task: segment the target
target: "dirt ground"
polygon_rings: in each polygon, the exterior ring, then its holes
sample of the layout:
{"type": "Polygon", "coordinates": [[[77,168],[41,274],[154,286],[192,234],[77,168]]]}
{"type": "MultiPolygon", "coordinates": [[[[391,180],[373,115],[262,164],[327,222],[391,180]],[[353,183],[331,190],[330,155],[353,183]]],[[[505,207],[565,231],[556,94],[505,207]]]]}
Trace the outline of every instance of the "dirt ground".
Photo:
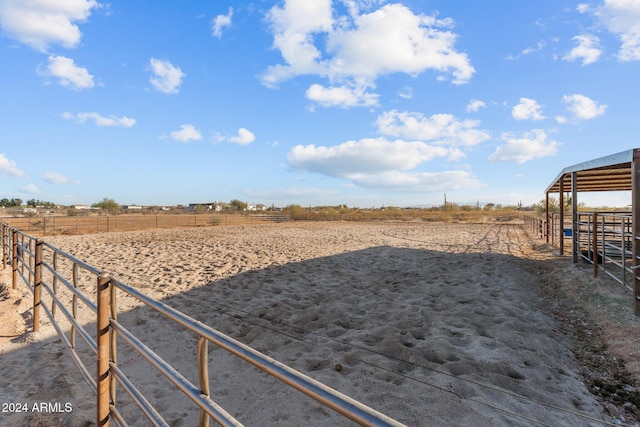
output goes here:
{"type": "MultiPolygon", "coordinates": [[[[554,249],[535,237],[530,237],[527,247],[519,247],[520,256],[524,255],[531,262],[528,269],[539,275],[537,292],[545,299],[547,310],[560,320],[562,333],[572,340],[571,349],[580,365],[580,372],[588,389],[602,404],[611,417],[622,425],[640,426],[640,317],[634,316],[632,296],[629,290],[607,277],[594,278],[592,266],[583,264],[572,264],[569,256],[554,255],[554,249]]],[[[28,345],[33,339],[27,329],[32,322],[30,311],[31,301],[28,294],[10,288],[10,272],[8,268],[0,273],[0,311],[3,320],[0,324],[0,345],[10,342],[28,345]]],[[[45,425],[65,425],[52,417],[45,425]]]]}
{"type": "Polygon", "coordinates": [[[559,256],[556,250],[533,237],[531,258],[545,259],[543,266],[540,294],[548,301],[548,307],[562,322],[566,328],[566,333],[573,335],[573,351],[581,366],[581,373],[588,388],[602,403],[606,411],[626,425],[640,425],[640,318],[634,315],[631,291],[604,275],[594,278],[593,266],[581,263],[573,264],[569,255],[559,256]]]}

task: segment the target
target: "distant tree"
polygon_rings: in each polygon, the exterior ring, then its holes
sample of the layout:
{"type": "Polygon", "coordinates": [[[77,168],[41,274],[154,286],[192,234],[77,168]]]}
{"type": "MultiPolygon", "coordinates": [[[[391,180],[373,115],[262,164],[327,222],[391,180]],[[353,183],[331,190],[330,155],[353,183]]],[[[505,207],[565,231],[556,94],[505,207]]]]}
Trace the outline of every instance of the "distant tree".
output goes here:
{"type": "MultiPolygon", "coordinates": [[[[559,213],[559,200],[553,197],[549,197],[549,212],[552,213],[559,213]]],[[[537,202],[539,203],[534,204],[535,211],[539,213],[542,213],[546,212],[546,203],[545,199],[544,199],[537,202]]]]}
{"type": "Polygon", "coordinates": [[[236,199],[235,199],[230,202],[230,208],[233,210],[239,211],[243,211],[246,210],[247,206],[247,203],[241,201],[236,199]]]}
{"type": "Polygon", "coordinates": [[[301,216],[305,213],[305,209],[301,206],[297,204],[291,204],[283,208],[283,212],[289,214],[292,218],[296,218],[301,216]]]}
{"type": "Polygon", "coordinates": [[[91,206],[95,208],[99,208],[103,210],[111,213],[116,212],[119,210],[120,206],[115,200],[108,198],[103,198],[100,202],[92,204],[91,206]]]}
{"type": "Polygon", "coordinates": [[[38,207],[54,207],[55,205],[54,203],[46,201],[33,199],[29,199],[26,203],[27,206],[35,208],[38,207]]]}

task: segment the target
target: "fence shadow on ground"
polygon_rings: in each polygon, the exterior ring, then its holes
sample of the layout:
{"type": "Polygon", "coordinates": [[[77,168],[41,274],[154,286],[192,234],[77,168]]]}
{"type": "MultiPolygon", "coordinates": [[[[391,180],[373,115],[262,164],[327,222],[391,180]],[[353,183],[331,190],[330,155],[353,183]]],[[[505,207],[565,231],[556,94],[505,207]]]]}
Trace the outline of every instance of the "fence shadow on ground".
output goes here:
{"type": "MultiPolygon", "coordinates": [[[[408,425],[433,424],[480,425],[530,425],[532,420],[554,425],[599,425],[601,407],[578,379],[569,344],[553,319],[543,309],[544,303],[533,290],[539,280],[534,261],[501,254],[464,254],[381,246],[358,251],[249,271],[172,296],[169,288],[162,302],[408,425]]],[[[2,425],[95,425],[95,396],[81,380],[58,338],[51,336],[1,355],[0,384],[4,401],[29,404],[48,402],[73,405],[71,412],[0,414],[2,425]]],[[[351,425],[350,421],[226,352],[210,345],[209,373],[212,398],[245,425],[351,425]]],[[[197,359],[197,337],[148,307],[140,307],[119,314],[119,321],[193,383],[198,384],[197,359]]],[[[197,425],[199,409],[125,343],[118,341],[118,365],[172,426],[197,425]]],[[[133,425],[148,425],[142,414],[119,386],[116,393],[119,412],[133,425]]],[[[95,335],[96,324],[85,325],[95,335]]],[[[17,340],[34,338],[31,333],[17,340]]]]}

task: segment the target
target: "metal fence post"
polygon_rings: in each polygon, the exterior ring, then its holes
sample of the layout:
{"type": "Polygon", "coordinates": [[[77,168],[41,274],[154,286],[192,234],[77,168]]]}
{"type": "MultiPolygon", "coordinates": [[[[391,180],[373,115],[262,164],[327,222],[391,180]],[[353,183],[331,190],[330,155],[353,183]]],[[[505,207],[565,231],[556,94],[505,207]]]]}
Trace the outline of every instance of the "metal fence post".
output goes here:
{"type": "Polygon", "coordinates": [[[109,320],[110,310],[110,278],[108,274],[102,273],[97,277],[97,385],[97,399],[96,403],[97,411],[97,421],[96,425],[99,427],[109,427],[109,422],[110,369],[109,366],[110,347],[110,340],[109,336],[110,324],[109,320]]]}
{"type": "MultiPolygon", "coordinates": [[[[109,333],[110,358],[114,365],[117,365],[118,362],[117,357],[117,336],[115,331],[111,327],[109,333]]],[[[117,310],[116,287],[112,285],[110,287],[110,310],[111,318],[115,321],[117,321],[117,310]]],[[[109,384],[110,392],[109,390],[110,401],[112,405],[116,406],[116,382],[115,377],[111,375],[109,384]]]]}
{"type": "MultiPolygon", "coordinates": [[[[594,273],[594,278],[598,276],[598,267],[599,269],[598,260],[598,213],[594,211],[593,214],[593,229],[592,234],[593,232],[592,241],[593,250],[592,259],[594,268],[593,275],[594,273]]],[[[604,240],[604,226],[603,224],[602,231],[603,236],[602,241],[602,247],[604,248],[605,243],[604,240]]]]}
{"type": "Polygon", "coordinates": [[[0,222],[0,227],[2,231],[2,269],[4,270],[6,267],[6,241],[5,237],[6,233],[5,224],[0,222]]]}
{"type": "Polygon", "coordinates": [[[33,332],[39,332],[40,316],[41,295],[42,273],[42,257],[43,243],[42,239],[36,239],[35,253],[34,280],[33,307],[33,332]]]}
{"type": "Polygon", "coordinates": [[[12,288],[17,290],[17,280],[18,258],[18,247],[17,234],[18,236],[17,230],[13,229],[12,232],[12,288]]]}
{"type": "MultiPolygon", "coordinates": [[[[199,381],[202,395],[209,397],[210,395],[208,365],[208,340],[204,337],[200,335],[197,348],[199,381]]],[[[200,411],[200,427],[209,427],[209,416],[202,408],[200,411]]]]}
{"type": "Polygon", "coordinates": [[[7,255],[7,244],[8,246],[7,238],[7,234],[8,230],[6,224],[3,223],[1,224],[2,228],[2,267],[3,271],[6,267],[7,255]]]}

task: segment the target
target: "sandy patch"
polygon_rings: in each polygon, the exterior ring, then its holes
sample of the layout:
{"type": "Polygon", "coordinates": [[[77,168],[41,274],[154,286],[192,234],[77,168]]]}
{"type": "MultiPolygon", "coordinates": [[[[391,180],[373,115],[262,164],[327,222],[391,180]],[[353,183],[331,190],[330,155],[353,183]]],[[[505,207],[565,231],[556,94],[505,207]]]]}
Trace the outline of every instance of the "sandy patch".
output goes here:
{"type": "MultiPolygon", "coordinates": [[[[536,259],[530,240],[518,225],[419,223],[402,224],[292,223],[286,224],[134,232],[48,238],[49,242],[205,323],[406,424],[411,425],[599,425],[612,420],[584,383],[579,364],[572,351],[574,330],[551,315],[548,302],[537,290],[549,281],[544,259],[536,259]]],[[[210,357],[212,397],[245,425],[351,425],[347,421],[251,367],[212,347],[210,357]]],[[[55,387],[57,399],[66,399],[74,405],[74,411],[57,416],[74,426],[93,423],[92,400],[87,387],[70,380],[77,377],[60,344],[45,326],[31,344],[3,343],[0,385],[4,399],[52,399],[38,396],[37,389],[55,387]],[[48,372],[34,387],[29,372],[48,372]]],[[[119,298],[120,320],[195,384],[195,338],[164,321],[161,316],[127,298],[119,298]]],[[[195,425],[198,415],[191,404],[124,344],[119,346],[119,364],[172,425],[195,425]]],[[[118,406],[134,426],[147,424],[121,390],[118,406]]],[[[2,415],[2,425],[21,425],[20,415],[2,415]]],[[[96,329],[87,315],[88,330],[96,329]]]]}

